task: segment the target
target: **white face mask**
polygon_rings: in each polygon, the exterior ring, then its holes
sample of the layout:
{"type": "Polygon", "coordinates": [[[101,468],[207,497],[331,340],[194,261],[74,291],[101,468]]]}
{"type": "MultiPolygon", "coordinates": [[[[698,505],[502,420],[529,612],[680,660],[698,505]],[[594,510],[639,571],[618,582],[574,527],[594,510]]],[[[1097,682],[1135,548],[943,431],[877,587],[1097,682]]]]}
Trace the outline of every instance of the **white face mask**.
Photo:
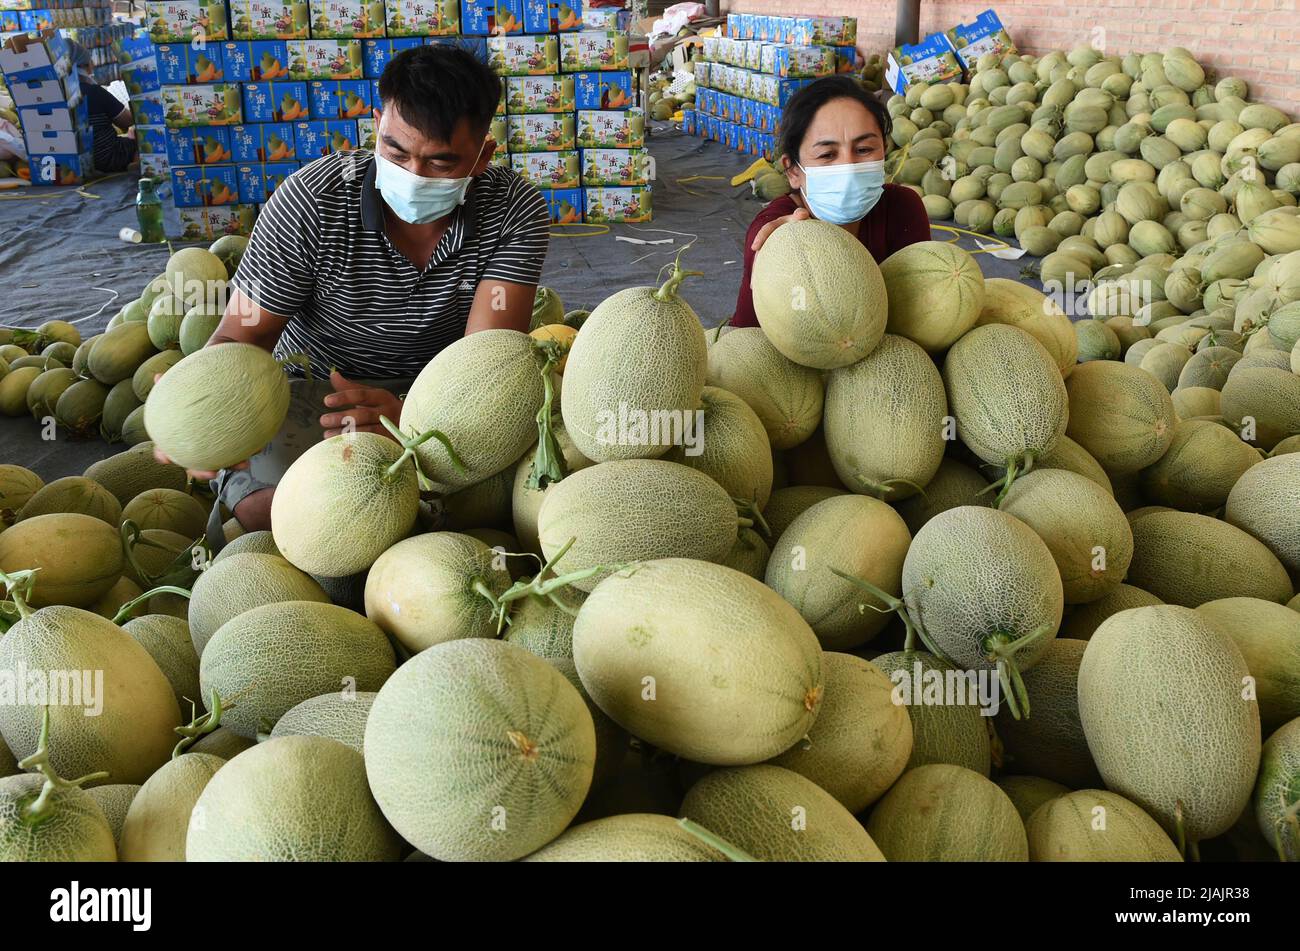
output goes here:
{"type": "MultiPolygon", "coordinates": [[[[400,219],[413,224],[426,224],[443,217],[464,203],[469,188],[473,180],[472,176],[457,178],[429,178],[417,175],[386,159],[376,151],[374,155],[376,163],[376,185],[387,205],[400,219]]],[[[483,152],[481,148],[475,164],[483,152]]]]}

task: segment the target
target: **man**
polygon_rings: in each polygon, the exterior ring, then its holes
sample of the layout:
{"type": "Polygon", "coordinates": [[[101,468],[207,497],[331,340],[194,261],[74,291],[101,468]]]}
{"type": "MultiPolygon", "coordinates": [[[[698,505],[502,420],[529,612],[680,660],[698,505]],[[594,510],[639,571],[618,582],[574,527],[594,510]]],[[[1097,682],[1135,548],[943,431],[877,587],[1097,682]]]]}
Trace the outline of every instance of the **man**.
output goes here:
{"type": "Polygon", "coordinates": [[[124,171],[136,163],[138,147],[133,128],[133,119],[128,106],[96,82],[93,76],[93,60],[88,50],[76,41],[68,43],[72,67],[76,72],[83,98],[86,100],[93,136],[92,157],[96,171],[107,173],[124,171]],[[127,134],[119,136],[119,130],[127,134]]]}
{"type": "Polygon", "coordinates": [[[406,50],[392,60],[381,76],[375,152],[338,153],[319,159],[284,181],[262,210],[231,286],[231,297],[209,345],[241,340],[284,355],[305,353],[316,370],[331,369],[329,384],[294,381],[289,417],[280,435],[245,467],[199,476],[215,478],[217,494],[246,530],[268,529],[274,486],[290,463],[316,441],[348,429],[386,434],[379,417],[399,420],[403,390],[435,354],[465,334],[496,327],[528,331],[534,295],[548,244],[549,212],[539,191],[509,170],[489,164],[496,146],[488,133],[500,96],[500,79],[464,49],[439,45],[406,50]]]}

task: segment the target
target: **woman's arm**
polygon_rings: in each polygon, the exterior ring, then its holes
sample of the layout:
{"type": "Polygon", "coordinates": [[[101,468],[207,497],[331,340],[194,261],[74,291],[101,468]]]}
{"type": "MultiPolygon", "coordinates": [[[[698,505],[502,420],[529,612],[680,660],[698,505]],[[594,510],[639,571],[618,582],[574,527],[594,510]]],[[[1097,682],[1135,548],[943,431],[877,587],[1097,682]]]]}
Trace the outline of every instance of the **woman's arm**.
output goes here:
{"type": "Polygon", "coordinates": [[[794,207],[793,201],[787,196],[768,204],[756,216],[747,230],[743,247],[743,272],[735,312],[729,324],[734,327],[750,327],[758,325],[752,302],[751,277],[754,259],[758,250],[766,239],[778,226],[798,217],[808,217],[807,212],[794,207]]]}
{"type": "Polygon", "coordinates": [[[133,125],[133,118],[129,108],[124,108],[112,121],[114,126],[123,131],[129,130],[133,125]]]}
{"type": "Polygon", "coordinates": [[[886,186],[891,199],[888,217],[888,225],[886,237],[888,245],[888,254],[892,254],[901,248],[931,239],[929,216],[921,199],[911,188],[886,186]]]}

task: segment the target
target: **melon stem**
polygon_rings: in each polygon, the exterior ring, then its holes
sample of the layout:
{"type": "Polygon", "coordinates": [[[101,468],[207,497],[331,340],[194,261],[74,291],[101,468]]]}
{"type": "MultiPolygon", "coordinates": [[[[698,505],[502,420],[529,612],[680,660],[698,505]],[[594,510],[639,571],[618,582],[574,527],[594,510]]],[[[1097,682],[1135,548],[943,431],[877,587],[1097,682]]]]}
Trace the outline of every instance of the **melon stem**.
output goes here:
{"type": "Polygon", "coordinates": [[[894,486],[901,485],[909,486],[924,497],[924,488],[915,482],[900,478],[889,479],[882,482],[877,482],[858,475],[858,479],[869,491],[873,495],[884,502],[895,495],[894,486]]]}
{"type": "Polygon", "coordinates": [[[408,437],[401,432],[400,428],[385,416],[380,416],[380,422],[403,448],[402,454],[386,471],[382,478],[385,483],[395,482],[399,476],[400,469],[408,459],[413,460],[418,476],[424,476],[415,449],[430,439],[437,439],[444,447],[454,468],[461,473],[468,471],[447,436],[438,430],[432,429],[413,437],[408,437]]]}
{"type": "Polygon", "coordinates": [[[743,527],[750,528],[757,527],[763,537],[770,539],[771,535],[770,527],[762,515],[755,501],[732,497],[732,501],[736,504],[738,511],[738,523],[743,527]]]}
{"type": "Polygon", "coordinates": [[[678,824],[696,838],[720,852],[730,860],[734,862],[755,862],[760,861],[743,850],[700,825],[687,818],[679,818],[678,824]]]}
{"type": "Polygon", "coordinates": [[[1045,625],[1028,634],[1018,638],[1008,633],[1000,631],[986,637],[980,645],[988,661],[995,663],[1003,691],[1012,715],[1016,719],[1028,718],[1030,713],[1029,697],[1014,656],[1018,651],[1037,642],[1049,634],[1056,633],[1051,625],[1045,625]]]}
{"type": "Polygon", "coordinates": [[[191,591],[177,586],[167,585],[161,585],[146,592],[122,605],[112,619],[112,623],[119,626],[132,617],[136,607],[146,602],[155,595],[159,594],[168,593],[179,595],[188,599],[191,595],[191,591]]]}
{"type": "Polygon", "coordinates": [[[6,573],[0,570],[0,580],[4,585],[11,601],[21,620],[30,616],[32,612],[27,602],[31,595],[37,569],[25,569],[6,573]]]}
{"type": "Polygon", "coordinates": [[[541,369],[543,385],[543,399],[536,415],[538,442],[526,484],[527,489],[543,490],[551,483],[561,481],[567,473],[562,449],[554,433],[552,421],[554,406],[554,386],[552,371],[562,357],[559,346],[555,342],[537,341],[534,346],[544,357],[541,369]]]}
{"type": "Polygon", "coordinates": [[[946,660],[946,656],[932,644],[921,627],[911,615],[904,601],[888,593],[866,580],[832,567],[831,572],[863,589],[886,605],[884,609],[865,603],[859,606],[881,613],[896,613],[903,622],[905,627],[904,651],[914,650],[918,636],[926,648],[936,656],[946,660]]]}
{"type": "Polygon", "coordinates": [[[677,291],[687,277],[696,276],[705,276],[703,272],[697,271],[685,271],[681,269],[681,257],[694,243],[693,241],[681,249],[675,257],[670,275],[660,288],[653,293],[653,298],[664,303],[678,300],[677,291]]]}
{"type": "Polygon", "coordinates": [[[55,792],[81,787],[84,783],[108,778],[109,773],[102,771],[86,775],[75,780],[64,780],[57,773],[50,762],[49,747],[49,736],[50,720],[48,704],[43,710],[41,730],[36,751],[16,764],[23,770],[34,770],[44,777],[45,782],[36,798],[22,808],[22,818],[30,824],[36,824],[50,817],[51,804],[50,799],[55,792]]]}
{"type": "Polygon", "coordinates": [[[191,706],[191,720],[189,724],[175,728],[175,732],[180,734],[182,738],[173,749],[171,758],[175,759],[179,757],[203,736],[214,731],[218,728],[223,710],[232,708],[236,705],[232,702],[224,706],[218,692],[213,687],[207,712],[196,717],[196,708],[193,700],[189,701],[191,706]]]}

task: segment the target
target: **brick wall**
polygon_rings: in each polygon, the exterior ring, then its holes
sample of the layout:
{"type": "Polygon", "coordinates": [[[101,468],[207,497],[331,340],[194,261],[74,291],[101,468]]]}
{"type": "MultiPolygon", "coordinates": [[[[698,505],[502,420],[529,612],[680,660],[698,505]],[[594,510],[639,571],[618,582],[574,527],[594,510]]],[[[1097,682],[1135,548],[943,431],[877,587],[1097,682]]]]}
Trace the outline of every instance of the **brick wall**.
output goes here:
{"type": "MultiPolygon", "coordinates": [[[[1020,50],[1036,54],[1088,42],[1107,53],[1152,52],[1179,45],[1189,50],[1202,65],[1219,77],[1235,75],[1250,83],[1250,99],[1274,105],[1300,118],[1300,4],[1295,0],[1008,0],[964,2],[953,0],[922,0],[920,28],[923,35],[947,29],[960,22],[968,22],[991,5],[998,12],[1020,50]]],[[[723,0],[722,8],[749,12],[788,15],[800,14],[849,15],[858,17],[858,48],[866,54],[883,53],[893,45],[895,10],[894,0],[723,0]]]]}

